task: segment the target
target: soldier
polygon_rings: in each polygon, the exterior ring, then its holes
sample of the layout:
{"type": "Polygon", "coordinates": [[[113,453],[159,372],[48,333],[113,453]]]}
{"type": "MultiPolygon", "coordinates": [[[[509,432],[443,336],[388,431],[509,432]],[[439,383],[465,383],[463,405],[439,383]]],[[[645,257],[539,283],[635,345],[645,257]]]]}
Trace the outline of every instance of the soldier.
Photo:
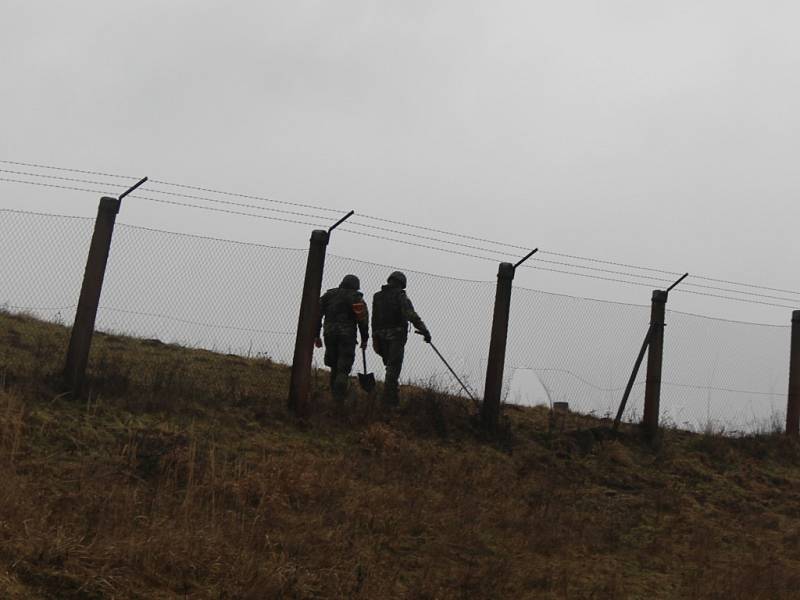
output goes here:
{"type": "Polygon", "coordinates": [[[337,402],[342,403],[347,393],[350,373],[355,359],[356,330],[360,330],[361,348],[367,348],[369,336],[369,318],[367,306],[360,291],[360,280],[354,275],[346,275],[338,288],[330,289],[321,297],[315,344],[317,348],[322,348],[322,341],[319,336],[324,317],[324,339],[325,347],[324,364],[331,369],[330,383],[332,395],[337,402]]]}
{"type": "Polygon", "coordinates": [[[384,402],[389,405],[398,405],[398,383],[404,357],[404,350],[408,335],[408,325],[410,321],[417,330],[423,334],[426,342],[431,342],[431,336],[425,324],[417,314],[405,291],[407,282],[406,277],[402,272],[396,271],[391,274],[382,289],[374,295],[372,320],[373,338],[373,345],[376,352],[381,357],[386,368],[384,391],[384,402]]]}

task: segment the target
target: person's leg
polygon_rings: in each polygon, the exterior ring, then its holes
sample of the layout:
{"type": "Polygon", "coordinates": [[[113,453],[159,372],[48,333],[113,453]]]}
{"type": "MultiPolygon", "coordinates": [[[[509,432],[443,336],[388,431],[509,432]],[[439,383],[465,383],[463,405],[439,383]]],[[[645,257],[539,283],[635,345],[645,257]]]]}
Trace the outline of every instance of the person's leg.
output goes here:
{"type": "Polygon", "coordinates": [[[334,385],[334,398],[339,402],[343,402],[347,394],[350,377],[355,358],[356,341],[348,336],[341,336],[338,341],[338,351],[336,369],[336,379],[334,385]]]}
{"type": "Polygon", "coordinates": [[[405,340],[401,339],[386,341],[386,348],[384,354],[384,363],[386,367],[386,372],[384,388],[384,402],[389,405],[397,405],[399,401],[399,378],[401,373],[404,355],[405,340]]]}
{"type": "Polygon", "coordinates": [[[338,356],[339,352],[337,336],[331,335],[327,335],[324,337],[325,347],[325,351],[324,364],[330,368],[330,386],[331,392],[335,394],[335,387],[337,375],[338,356]]]}

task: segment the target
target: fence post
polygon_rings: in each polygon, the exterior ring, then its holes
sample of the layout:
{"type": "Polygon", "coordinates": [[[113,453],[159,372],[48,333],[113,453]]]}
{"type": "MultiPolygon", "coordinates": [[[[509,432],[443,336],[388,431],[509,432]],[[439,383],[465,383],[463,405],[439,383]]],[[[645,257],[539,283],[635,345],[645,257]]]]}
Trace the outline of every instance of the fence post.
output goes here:
{"type": "Polygon", "coordinates": [[[485,386],[484,399],[481,411],[481,417],[484,427],[491,432],[497,429],[499,419],[509,319],[511,298],[515,268],[511,263],[504,262],[499,265],[492,329],[485,386]]]}
{"type": "Polygon", "coordinates": [[[77,309],[71,333],[64,372],[65,379],[73,394],[80,394],[85,378],[99,303],[117,215],[119,211],[120,200],[110,197],[103,197],[100,201],[87,261],[77,309]]]}
{"type": "Polygon", "coordinates": [[[793,437],[800,435],[800,310],[794,310],[792,317],[789,383],[786,422],[786,434],[793,437]]]}
{"type": "Polygon", "coordinates": [[[647,435],[651,436],[657,433],[659,426],[660,398],[662,369],[663,349],[665,317],[665,308],[669,292],[661,290],[654,290],[652,294],[651,319],[651,333],[649,346],[645,390],[645,399],[643,421],[643,427],[647,435]]]}
{"type": "Polygon", "coordinates": [[[313,230],[311,237],[296,337],[296,341],[292,366],[288,404],[291,411],[302,418],[309,415],[309,397],[311,382],[311,367],[314,349],[315,333],[314,329],[318,314],[326,251],[330,232],[323,230],[313,230]]]}

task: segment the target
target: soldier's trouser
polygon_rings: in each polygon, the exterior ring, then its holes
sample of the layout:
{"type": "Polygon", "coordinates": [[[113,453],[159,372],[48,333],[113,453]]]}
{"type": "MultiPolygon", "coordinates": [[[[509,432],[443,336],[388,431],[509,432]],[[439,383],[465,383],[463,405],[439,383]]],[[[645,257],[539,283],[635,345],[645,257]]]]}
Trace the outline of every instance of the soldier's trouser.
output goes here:
{"type": "Polygon", "coordinates": [[[404,351],[407,340],[405,338],[389,339],[382,338],[376,335],[378,344],[385,369],[384,400],[390,404],[396,404],[398,401],[399,378],[401,373],[404,357],[404,351]]]}
{"type": "Polygon", "coordinates": [[[334,398],[338,401],[343,401],[347,393],[349,382],[349,376],[353,366],[355,358],[356,339],[353,335],[332,334],[324,336],[325,346],[325,365],[331,368],[331,391],[334,398]]]}

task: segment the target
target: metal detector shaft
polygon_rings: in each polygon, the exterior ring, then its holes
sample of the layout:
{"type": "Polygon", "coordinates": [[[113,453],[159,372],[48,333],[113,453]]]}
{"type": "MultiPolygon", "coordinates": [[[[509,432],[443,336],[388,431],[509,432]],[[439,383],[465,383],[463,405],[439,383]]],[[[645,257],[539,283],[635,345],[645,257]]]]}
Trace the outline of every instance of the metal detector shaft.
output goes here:
{"type": "Polygon", "coordinates": [[[477,402],[472,394],[447,361],[432,342],[427,342],[435,352],[451,373],[461,386],[470,399],[474,402],[477,402]]]}

